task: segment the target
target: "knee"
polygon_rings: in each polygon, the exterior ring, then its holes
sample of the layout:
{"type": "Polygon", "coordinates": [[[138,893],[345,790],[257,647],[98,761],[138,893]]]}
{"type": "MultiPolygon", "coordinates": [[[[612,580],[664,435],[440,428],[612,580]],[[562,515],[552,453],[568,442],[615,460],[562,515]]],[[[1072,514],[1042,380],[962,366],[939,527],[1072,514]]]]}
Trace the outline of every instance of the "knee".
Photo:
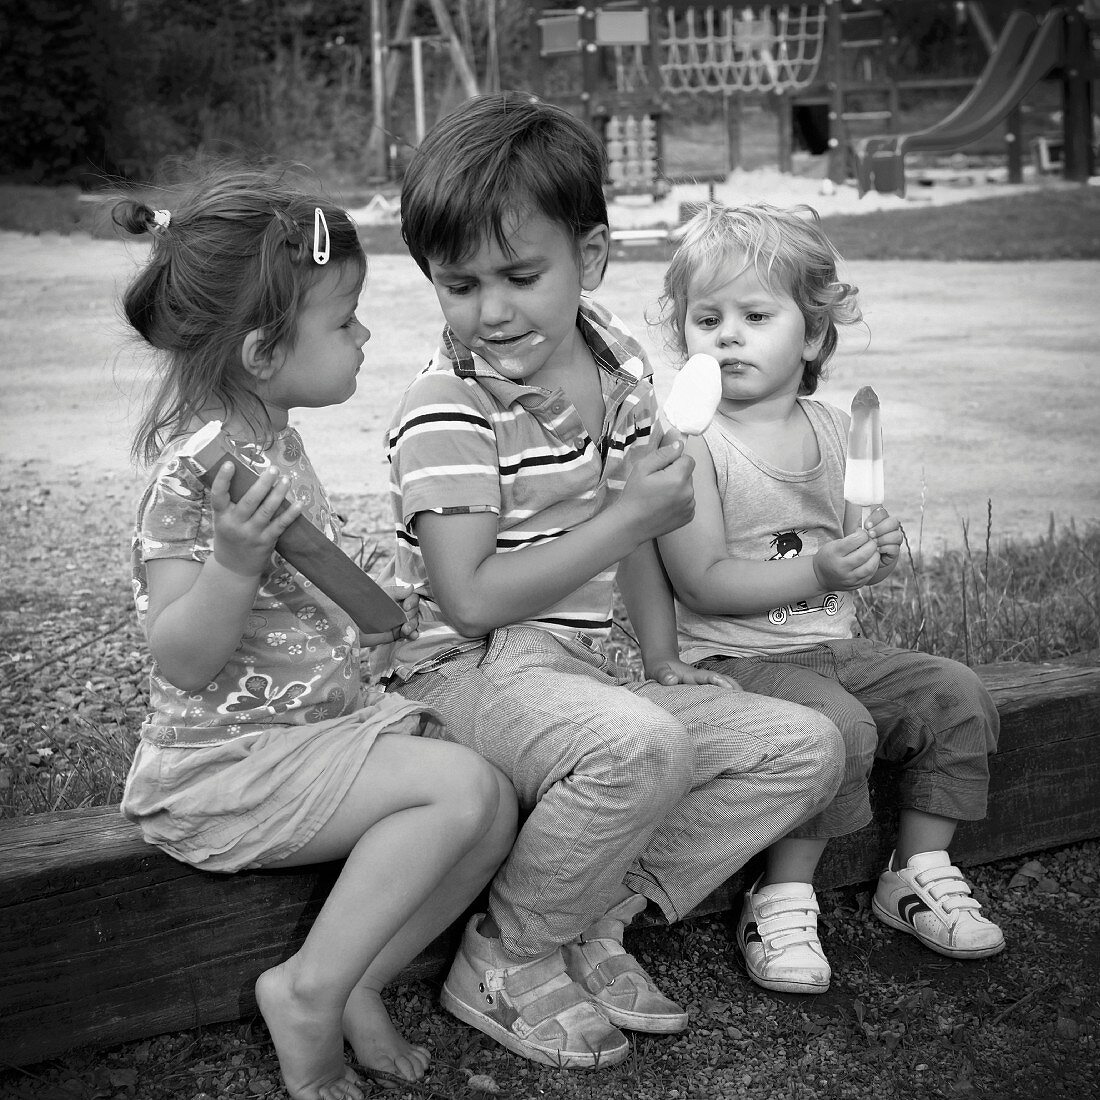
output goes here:
{"type": "Polygon", "coordinates": [[[933,698],[937,709],[946,719],[943,725],[954,730],[963,727],[979,732],[984,742],[984,753],[995,751],[999,734],[999,715],[995,702],[979,676],[974,670],[956,661],[945,659],[938,663],[937,674],[932,683],[933,698]]]}
{"type": "Polygon", "coordinates": [[[831,719],[820,713],[797,705],[793,711],[785,715],[783,726],[786,742],[790,747],[790,758],[799,762],[807,774],[810,786],[821,790],[823,799],[831,799],[838,789],[843,778],[848,749],[844,735],[831,719]]]}
{"type": "Polygon", "coordinates": [[[454,835],[475,843],[485,838],[510,846],[515,834],[517,813],[515,793],[509,782],[487,761],[472,751],[461,749],[449,767],[446,797],[450,827],[454,835]]]}
{"type": "Polygon", "coordinates": [[[878,729],[869,715],[862,716],[845,716],[838,720],[837,724],[843,743],[847,769],[850,774],[862,773],[864,776],[869,775],[874,763],[878,746],[878,729]]]}
{"type": "Polygon", "coordinates": [[[677,798],[690,787],[694,770],[694,745],[685,727],[663,710],[654,715],[646,715],[609,739],[607,745],[619,775],[639,788],[639,797],[659,797],[661,792],[669,792],[677,798]]]}

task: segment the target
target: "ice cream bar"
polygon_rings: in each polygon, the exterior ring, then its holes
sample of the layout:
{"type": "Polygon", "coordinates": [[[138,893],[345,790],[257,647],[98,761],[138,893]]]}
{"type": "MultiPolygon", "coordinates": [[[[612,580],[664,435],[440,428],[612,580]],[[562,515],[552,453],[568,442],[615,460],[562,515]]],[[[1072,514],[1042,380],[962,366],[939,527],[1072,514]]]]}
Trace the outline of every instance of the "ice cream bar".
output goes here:
{"type": "MultiPolygon", "coordinates": [[[[334,543],[304,516],[298,515],[276,542],[276,549],[284,559],[346,611],[361,630],[369,634],[390,632],[405,624],[406,617],[402,608],[334,543]]],[[[221,421],[211,421],[192,436],[179,454],[190,458],[205,484],[211,486],[223,463],[230,460],[234,468],[229,490],[231,499],[236,503],[251,487],[259,477],[236,452],[232,441],[221,431],[221,421]]],[[[281,511],[290,504],[284,500],[281,511]]]]}
{"type": "Polygon", "coordinates": [[[879,400],[873,388],[865,386],[859,389],[852,400],[851,421],[848,438],[844,485],[844,500],[863,509],[861,522],[865,522],[870,510],[884,502],[884,471],[879,400]]]}
{"type": "Polygon", "coordinates": [[[664,407],[664,413],[671,425],[684,435],[699,435],[708,427],[712,420],[722,397],[721,371],[717,360],[708,354],[698,353],[690,357],[678,373],[664,407]]]}

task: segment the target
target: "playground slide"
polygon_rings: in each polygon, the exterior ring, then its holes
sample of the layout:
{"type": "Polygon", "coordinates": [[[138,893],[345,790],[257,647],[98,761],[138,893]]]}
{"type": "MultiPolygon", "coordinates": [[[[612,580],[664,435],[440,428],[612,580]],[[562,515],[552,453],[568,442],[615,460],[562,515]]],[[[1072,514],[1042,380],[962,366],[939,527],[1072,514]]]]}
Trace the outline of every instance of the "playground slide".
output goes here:
{"type": "Polygon", "coordinates": [[[946,152],[970,144],[994,127],[1061,59],[1063,54],[1064,18],[1058,10],[1052,10],[1038,26],[1031,15],[1023,12],[1013,12],[985,68],[971,92],[949,115],[933,126],[909,134],[873,136],[861,139],[854,147],[860,196],[869,191],[905,193],[904,157],[906,152],[946,152]]]}

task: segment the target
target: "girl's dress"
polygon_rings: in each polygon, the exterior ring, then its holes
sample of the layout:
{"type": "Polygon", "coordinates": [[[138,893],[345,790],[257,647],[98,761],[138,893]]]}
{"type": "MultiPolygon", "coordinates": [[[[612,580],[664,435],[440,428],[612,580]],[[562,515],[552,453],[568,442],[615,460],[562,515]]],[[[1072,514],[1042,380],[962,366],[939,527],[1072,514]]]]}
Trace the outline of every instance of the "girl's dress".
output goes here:
{"type": "MultiPolygon", "coordinates": [[[[288,857],[316,834],[345,796],[381,732],[414,733],[437,718],[431,709],[362,683],[357,628],[346,613],[274,552],[237,650],[206,688],[187,692],[166,681],[154,660],[150,676],[151,714],[145,723],[123,795],[121,813],[140,824],[146,840],[177,858],[206,870],[230,872],[267,865],[288,857]]],[[[185,440],[176,440],[162,451],[141,502],[132,543],[132,579],[138,616],[143,625],[148,605],[146,562],[156,558],[181,558],[202,563],[212,551],[213,517],[209,494],[189,459],[177,455],[185,440]]],[[[337,543],[340,527],[294,428],[286,428],[266,450],[255,444],[237,444],[243,455],[257,471],[272,462],[291,479],[291,494],[303,503],[303,514],[337,543]]]]}

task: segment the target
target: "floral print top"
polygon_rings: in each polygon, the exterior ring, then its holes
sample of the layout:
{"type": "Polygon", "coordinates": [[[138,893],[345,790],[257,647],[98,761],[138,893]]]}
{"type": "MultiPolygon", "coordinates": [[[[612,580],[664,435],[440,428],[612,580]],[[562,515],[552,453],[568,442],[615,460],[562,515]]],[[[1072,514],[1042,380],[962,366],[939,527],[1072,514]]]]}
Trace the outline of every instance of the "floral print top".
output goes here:
{"type": "MultiPolygon", "coordinates": [[[[158,744],[212,744],[272,726],[314,723],[348,714],[360,706],[360,657],[358,629],[346,613],[277,554],[273,552],[237,650],[211,683],[199,691],[180,690],[163,677],[155,661],[149,676],[152,712],[143,735],[158,744]]],[[[210,496],[189,458],[177,456],[187,439],[171,442],[161,453],[139,506],[132,546],[132,581],[138,617],[143,626],[148,607],[146,562],[158,558],[183,558],[202,563],[212,551],[213,517],[210,496]]],[[[291,481],[290,493],[303,504],[303,514],[333,542],[339,542],[339,522],[304,450],[298,431],[288,427],[278,434],[269,448],[238,442],[238,452],[257,472],[274,463],[291,481]]]]}

